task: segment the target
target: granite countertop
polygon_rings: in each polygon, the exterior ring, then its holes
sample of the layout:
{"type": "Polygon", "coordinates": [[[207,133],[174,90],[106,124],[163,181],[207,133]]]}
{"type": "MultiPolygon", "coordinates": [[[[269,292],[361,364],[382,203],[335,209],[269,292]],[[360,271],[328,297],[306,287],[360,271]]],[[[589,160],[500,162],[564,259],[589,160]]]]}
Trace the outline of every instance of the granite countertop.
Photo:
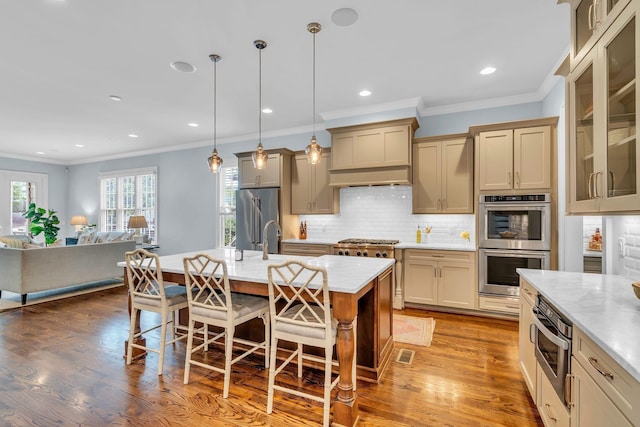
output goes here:
{"type": "Polygon", "coordinates": [[[640,299],[635,297],[631,284],[634,280],[622,276],[539,270],[517,268],[517,272],[525,279],[554,306],[564,314],[574,325],[580,329],[637,380],[640,381],[640,340],[636,339],[637,332],[634,328],[640,324],[640,299]]]}
{"type": "MultiPolygon", "coordinates": [[[[356,293],[376,277],[394,264],[396,260],[390,259],[324,255],[319,257],[295,256],[275,254],[269,254],[269,260],[262,260],[262,251],[244,251],[244,259],[240,261],[235,261],[235,250],[222,248],[170,255],[160,256],[160,266],[164,272],[184,273],[183,258],[187,256],[191,256],[201,253],[207,254],[214,258],[226,260],[230,280],[237,280],[268,284],[267,266],[271,264],[278,264],[288,260],[299,260],[314,266],[324,267],[328,274],[329,290],[338,292],[351,293],[356,293]]],[[[119,262],[118,266],[125,267],[125,262],[119,262]]]]}

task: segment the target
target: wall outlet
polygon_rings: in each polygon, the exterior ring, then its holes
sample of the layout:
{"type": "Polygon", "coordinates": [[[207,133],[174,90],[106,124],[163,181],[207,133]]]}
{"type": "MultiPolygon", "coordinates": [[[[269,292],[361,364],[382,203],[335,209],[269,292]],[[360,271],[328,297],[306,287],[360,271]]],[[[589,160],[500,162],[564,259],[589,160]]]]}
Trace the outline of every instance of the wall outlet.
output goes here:
{"type": "Polygon", "coordinates": [[[619,237],[618,240],[618,255],[623,256],[626,254],[624,252],[625,240],[623,237],[619,237]]]}

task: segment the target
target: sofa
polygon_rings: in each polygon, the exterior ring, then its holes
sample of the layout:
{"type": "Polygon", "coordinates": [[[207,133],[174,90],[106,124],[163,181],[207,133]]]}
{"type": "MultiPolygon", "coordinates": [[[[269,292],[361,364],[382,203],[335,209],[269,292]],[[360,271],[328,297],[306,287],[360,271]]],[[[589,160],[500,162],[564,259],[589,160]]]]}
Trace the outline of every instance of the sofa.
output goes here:
{"type": "Polygon", "coordinates": [[[116,266],[118,262],[124,261],[126,251],[136,250],[135,240],[128,240],[106,241],[102,243],[89,243],[81,245],[41,247],[35,244],[26,236],[6,236],[0,239],[1,244],[0,251],[0,298],[2,291],[7,291],[20,294],[24,305],[27,300],[27,295],[31,293],[62,288],[75,285],[100,281],[123,276],[123,268],[116,266]],[[22,241],[22,249],[16,240],[22,241]]]}

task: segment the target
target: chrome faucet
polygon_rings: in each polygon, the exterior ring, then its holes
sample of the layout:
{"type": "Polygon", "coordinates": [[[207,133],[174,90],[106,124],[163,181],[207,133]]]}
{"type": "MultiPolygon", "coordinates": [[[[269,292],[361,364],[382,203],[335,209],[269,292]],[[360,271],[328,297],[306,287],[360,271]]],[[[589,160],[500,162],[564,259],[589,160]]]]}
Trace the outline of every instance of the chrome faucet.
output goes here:
{"type": "Polygon", "coordinates": [[[270,224],[275,224],[277,228],[277,232],[276,236],[281,236],[282,232],[280,225],[274,220],[269,220],[265,225],[263,232],[263,260],[268,260],[268,243],[267,232],[270,224]]]}

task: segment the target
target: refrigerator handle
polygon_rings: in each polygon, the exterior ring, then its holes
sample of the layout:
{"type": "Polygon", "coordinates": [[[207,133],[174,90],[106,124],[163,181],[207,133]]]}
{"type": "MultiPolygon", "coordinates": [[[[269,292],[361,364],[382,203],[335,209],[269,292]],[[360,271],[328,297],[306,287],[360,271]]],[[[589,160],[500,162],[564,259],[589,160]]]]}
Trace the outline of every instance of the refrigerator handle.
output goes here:
{"type": "Polygon", "coordinates": [[[249,233],[251,243],[255,245],[255,232],[256,234],[255,227],[255,213],[257,208],[256,205],[256,198],[252,196],[251,199],[251,215],[249,223],[250,223],[250,231],[249,229],[250,235],[249,233]]]}
{"type": "Polygon", "coordinates": [[[253,227],[254,231],[253,238],[253,243],[257,244],[261,244],[260,233],[260,214],[262,211],[262,202],[259,197],[256,197],[256,204],[255,209],[253,212],[253,227]]]}

